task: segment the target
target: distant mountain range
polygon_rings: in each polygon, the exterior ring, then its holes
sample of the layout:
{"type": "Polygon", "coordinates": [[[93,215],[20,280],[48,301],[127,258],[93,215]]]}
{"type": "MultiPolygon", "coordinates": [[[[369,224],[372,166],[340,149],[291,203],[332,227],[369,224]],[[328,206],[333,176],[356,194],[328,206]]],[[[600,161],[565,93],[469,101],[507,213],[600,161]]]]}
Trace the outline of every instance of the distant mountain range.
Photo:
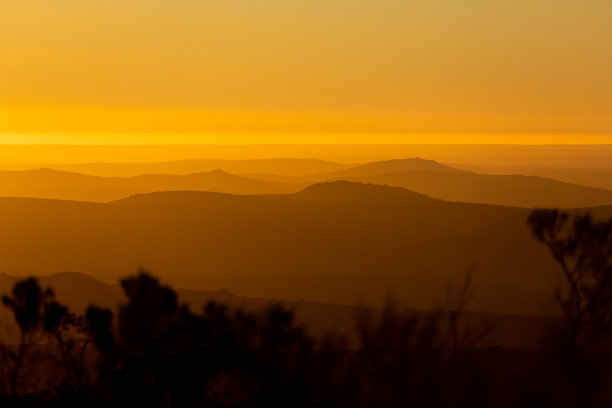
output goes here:
{"type": "Polygon", "coordinates": [[[408,171],[431,171],[443,173],[459,173],[464,171],[444,165],[432,160],[428,160],[420,158],[414,158],[410,159],[398,159],[383,161],[369,163],[330,173],[326,173],[325,178],[332,178],[361,177],[380,175],[384,174],[408,171]]]}
{"type": "Polygon", "coordinates": [[[516,174],[529,175],[555,179],[561,181],[593,187],[605,189],[612,189],[612,169],[603,167],[597,167],[597,163],[592,167],[579,167],[575,165],[565,167],[542,164],[538,165],[501,165],[495,166],[458,164],[453,167],[485,174],[494,174],[516,175],[516,174]]]}
{"type": "Polygon", "coordinates": [[[288,196],[300,200],[336,202],[371,202],[412,204],[413,203],[433,203],[435,200],[421,194],[398,187],[392,187],[374,184],[370,184],[366,186],[360,183],[339,180],[311,185],[298,193],[288,196]]]}
{"type": "Polygon", "coordinates": [[[371,163],[335,172],[296,177],[256,174],[251,177],[272,182],[285,183],[310,183],[334,180],[347,180],[401,187],[436,198],[453,201],[527,207],[554,207],[573,208],[612,204],[612,190],[583,186],[541,177],[516,175],[486,175],[453,168],[433,161],[416,158],[416,159],[393,160],[371,163]]]}
{"type": "MultiPolygon", "coordinates": [[[[220,169],[204,172],[181,175],[173,174],[147,174],[130,177],[100,177],[49,169],[0,172],[0,196],[11,197],[30,197],[99,202],[115,201],[132,195],[162,191],[203,191],[250,195],[281,194],[295,193],[310,185],[327,181],[345,180],[402,187],[423,195],[448,201],[452,201],[526,207],[559,207],[570,208],[587,207],[612,204],[612,190],[583,186],[540,177],[515,175],[485,175],[457,169],[429,160],[416,158],[375,162],[334,171],[298,176],[255,173],[242,175],[232,174],[220,169]]],[[[214,164],[223,164],[236,170],[242,169],[269,168],[274,166],[287,168],[290,173],[305,164],[302,160],[278,159],[281,161],[214,161],[214,164]]],[[[331,162],[307,161],[310,167],[335,167],[331,162]]]]}
{"type": "MultiPolygon", "coordinates": [[[[322,183],[292,194],[242,196],[207,192],[163,192],[137,195],[107,204],[21,198],[0,198],[0,272],[47,274],[68,271],[81,272],[112,280],[133,272],[141,265],[177,286],[211,290],[226,288],[241,296],[347,304],[351,305],[360,300],[368,304],[380,304],[390,289],[403,302],[423,309],[444,302],[447,281],[456,284],[462,281],[464,272],[475,264],[475,298],[471,310],[511,314],[554,314],[557,309],[553,298],[557,268],[545,249],[531,237],[526,226],[527,210],[522,208],[450,202],[429,198],[403,189],[347,182],[322,183]]],[[[594,209],[601,216],[612,215],[612,206],[594,209]]]]}
{"type": "Polygon", "coordinates": [[[285,174],[270,174],[260,173],[248,174],[248,176],[262,180],[286,183],[310,183],[333,180],[372,176],[398,172],[419,171],[430,171],[446,173],[458,173],[463,171],[444,165],[432,160],[428,160],[420,158],[411,158],[407,159],[397,159],[373,162],[354,166],[338,171],[327,172],[297,176],[289,176],[285,174]]]}
{"type": "Polygon", "coordinates": [[[50,169],[20,171],[0,171],[0,196],[47,198],[82,201],[103,202],[117,200],[134,194],[159,191],[191,190],[198,191],[215,191],[238,194],[262,194],[281,193],[296,190],[292,186],[248,178],[227,173],[221,170],[185,175],[159,174],[152,174],[130,177],[108,177],[92,176],[69,172],[50,169]]]}
{"type": "Polygon", "coordinates": [[[573,208],[612,204],[612,190],[608,190],[571,184],[551,179],[533,176],[511,175],[487,175],[465,172],[455,172],[411,171],[361,177],[352,177],[347,179],[355,181],[399,186],[431,196],[452,201],[493,204],[526,207],[552,207],[573,208]]]}
{"type": "Polygon", "coordinates": [[[316,159],[276,158],[270,159],[214,160],[179,160],[155,163],[94,163],[72,164],[44,164],[36,166],[26,165],[0,166],[1,170],[35,170],[39,168],[51,168],[64,171],[107,177],[132,177],[145,174],[169,174],[184,175],[194,173],[203,173],[221,169],[227,172],[240,174],[257,173],[276,173],[291,176],[297,176],[336,171],[354,167],[354,164],[339,163],[316,159]]]}

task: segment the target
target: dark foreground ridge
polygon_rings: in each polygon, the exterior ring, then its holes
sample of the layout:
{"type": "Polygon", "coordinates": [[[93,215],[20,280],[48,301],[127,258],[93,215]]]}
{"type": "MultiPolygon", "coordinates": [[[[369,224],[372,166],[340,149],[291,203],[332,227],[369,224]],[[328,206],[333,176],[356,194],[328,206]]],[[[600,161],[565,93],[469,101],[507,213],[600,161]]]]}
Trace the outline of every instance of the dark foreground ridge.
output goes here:
{"type": "Polygon", "coordinates": [[[334,332],[323,338],[313,337],[306,328],[295,323],[293,312],[281,306],[269,306],[262,312],[246,311],[211,301],[198,312],[179,302],[176,292],[145,272],[120,281],[125,297],[117,312],[90,305],[83,314],[76,314],[57,301],[51,288],[42,288],[34,277],[17,282],[2,302],[18,326],[18,342],[0,346],[0,402],[5,406],[33,406],[275,407],[606,407],[612,402],[612,279],[612,221],[596,221],[588,215],[571,215],[554,210],[534,211],[529,220],[534,236],[546,245],[563,270],[564,284],[559,287],[557,299],[564,318],[538,350],[476,348],[487,328],[467,326],[462,321],[464,308],[472,296],[469,273],[462,288],[449,291],[447,307],[424,315],[402,311],[390,304],[377,316],[364,311],[356,321],[359,345],[352,350],[334,332]]]}

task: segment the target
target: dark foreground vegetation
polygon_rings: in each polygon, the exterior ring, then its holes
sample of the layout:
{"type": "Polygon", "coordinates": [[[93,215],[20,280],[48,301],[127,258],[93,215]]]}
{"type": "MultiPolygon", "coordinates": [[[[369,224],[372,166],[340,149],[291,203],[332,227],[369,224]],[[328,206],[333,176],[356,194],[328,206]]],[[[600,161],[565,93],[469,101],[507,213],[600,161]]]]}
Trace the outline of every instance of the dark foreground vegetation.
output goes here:
{"type": "Polygon", "coordinates": [[[66,406],[243,407],[603,407],[612,405],[612,222],[595,221],[588,215],[571,215],[553,210],[533,211],[529,221],[535,236],[544,243],[561,266],[562,279],[556,296],[564,317],[539,350],[478,349],[483,327],[467,327],[462,320],[462,311],[471,297],[469,275],[463,288],[449,292],[446,309],[424,314],[399,310],[391,304],[379,313],[363,312],[356,320],[359,348],[349,349],[341,336],[332,333],[326,338],[315,337],[294,323],[292,311],[276,306],[254,314],[211,302],[203,310],[195,311],[178,301],[176,293],[145,272],[120,282],[128,300],[114,312],[91,305],[83,316],[74,314],[56,300],[51,289],[43,289],[33,277],[16,283],[11,294],[3,297],[3,305],[11,311],[20,331],[18,344],[3,344],[0,349],[0,406],[66,406]]]}

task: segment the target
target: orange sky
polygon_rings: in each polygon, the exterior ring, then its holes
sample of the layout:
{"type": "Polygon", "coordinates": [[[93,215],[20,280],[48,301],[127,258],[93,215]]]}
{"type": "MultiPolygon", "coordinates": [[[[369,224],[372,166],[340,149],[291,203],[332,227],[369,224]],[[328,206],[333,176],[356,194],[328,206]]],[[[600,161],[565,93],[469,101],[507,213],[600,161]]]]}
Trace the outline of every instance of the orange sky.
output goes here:
{"type": "Polygon", "coordinates": [[[115,0],[99,1],[55,0],[3,0],[0,4],[0,143],[309,143],[336,142],[437,143],[601,143],[612,142],[612,3],[608,0],[412,0],[242,0],[208,1],[115,0]]]}
{"type": "Polygon", "coordinates": [[[38,144],[42,145],[57,144],[84,145],[90,144],[101,145],[145,145],[178,144],[192,145],[196,144],[209,145],[248,145],[257,144],[274,145],[279,143],[324,145],[333,144],[414,144],[496,144],[541,145],[612,144],[612,135],[584,134],[457,134],[406,133],[215,133],[148,133],[57,133],[8,133],[0,134],[0,144],[9,145],[25,145],[38,144]]]}

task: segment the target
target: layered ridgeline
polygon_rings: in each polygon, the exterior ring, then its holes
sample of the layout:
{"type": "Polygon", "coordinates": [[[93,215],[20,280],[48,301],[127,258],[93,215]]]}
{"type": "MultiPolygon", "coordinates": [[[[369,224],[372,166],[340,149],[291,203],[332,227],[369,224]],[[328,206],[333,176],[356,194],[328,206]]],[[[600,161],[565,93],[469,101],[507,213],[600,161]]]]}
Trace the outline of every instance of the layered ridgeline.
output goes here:
{"type": "MultiPolygon", "coordinates": [[[[171,174],[182,175],[208,172],[218,169],[222,169],[227,172],[236,174],[263,173],[283,174],[289,176],[296,176],[332,172],[355,167],[351,164],[338,163],[316,159],[278,158],[270,159],[245,159],[233,160],[211,159],[193,159],[146,163],[67,163],[63,164],[59,163],[35,165],[31,164],[15,165],[0,165],[0,170],[35,170],[41,168],[52,168],[57,170],[108,177],[131,177],[146,174],[171,174]]],[[[100,149],[100,145],[94,148],[100,149]]]]}
{"type": "MultiPolygon", "coordinates": [[[[549,314],[557,310],[552,294],[557,283],[556,266],[545,249],[532,238],[525,223],[529,210],[511,207],[445,202],[399,188],[344,182],[331,182],[312,186],[294,194],[247,196],[200,192],[167,192],[139,195],[106,204],[19,198],[0,198],[0,222],[4,229],[0,237],[0,270],[15,274],[46,274],[69,271],[85,273],[111,281],[134,272],[141,265],[178,287],[216,290],[224,288],[243,296],[349,304],[360,301],[378,305],[390,291],[403,302],[419,308],[427,308],[444,302],[447,283],[460,285],[467,269],[474,267],[475,296],[471,310],[517,314],[549,314]]],[[[612,206],[596,210],[602,214],[612,213],[612,206]]]]}
{"type": "Polygon", "coordinates": [[[283,184],[253,179],[227,173],[221,170],[185,175],[159,174],[152,174],[130,177],[109,177],[93,176],[50,169],[0,172],[0,195],[5,196],[46,198],[83,201],[102,202],[117,200],[134,194],[159,191],[193,190],[198,191],[217,191],[238,194],[257,194],[280,193],[291,190],[289,186],[283,184]]]}
{"type": "MultiPolygon", "coordinates": [[[[280,159],[265,161],[191,161],[159,165],[160,169],[180,171],[214,165],[224,165],[225,169],[187,174],[149,174],[127,177],[109,177],[88,175],[49,169],[0,172],[0,196],[11,197],[30,197],[99,202],[115,201],[136,194],[164,191],[204,191],[237,194],[285,194],[298,192],[309,185],[325,181],[346,180],[401,187],[435,198],[452,201],[526,207],[558,207],[571,208],[595,206],[612,204],[612,190],[583,186],[535,176],[511,175],[487,175],[459,170],[430,160],[412,159],[375,162],[332,171],[307,175],[296,175],[300,168],[304,171],[314,168],[333,168],[335,164],[327,162],[280,159]],[[283,174],[276,174],[256,171],[274,169],[283,174]],[[227,169],[237,170],[244,174],[230,174],[227,169]]],[[[143,170],[149,167],[135,167],[143,170]]],[[[85,170],[87,165],[79,165],[85,170]]]]}
{"type": "Polygon", "coordinates": [[[304,176],[288,177],[271,174],[253,174],[248,176],[271,182],[294,183],[310,183],[337,180],[347,180],[401,187],[433,197],[451,201],[527,207],[555,207],[574,208],[612,204],[612,190],[586,186],[564,182],[549,178],[516,174],[503,174],[497,175],[481,174],[470,171],[461,170],[432,161],[418,158],[414,159],[394,160],[370,163],[338,171],[304,176]]]}
{"type": "Polygon", "coordinates": [[[592,167],[573,165],[564,166],[544,164],[534,165],[473,165],[461,164],[453,165],[453,167],[485,174],[504,174],[509,175],[518,174],[544,177],[576,184],[605,189],[612,189],[612,169],[608,168],[596,163],[592,167]]]}

